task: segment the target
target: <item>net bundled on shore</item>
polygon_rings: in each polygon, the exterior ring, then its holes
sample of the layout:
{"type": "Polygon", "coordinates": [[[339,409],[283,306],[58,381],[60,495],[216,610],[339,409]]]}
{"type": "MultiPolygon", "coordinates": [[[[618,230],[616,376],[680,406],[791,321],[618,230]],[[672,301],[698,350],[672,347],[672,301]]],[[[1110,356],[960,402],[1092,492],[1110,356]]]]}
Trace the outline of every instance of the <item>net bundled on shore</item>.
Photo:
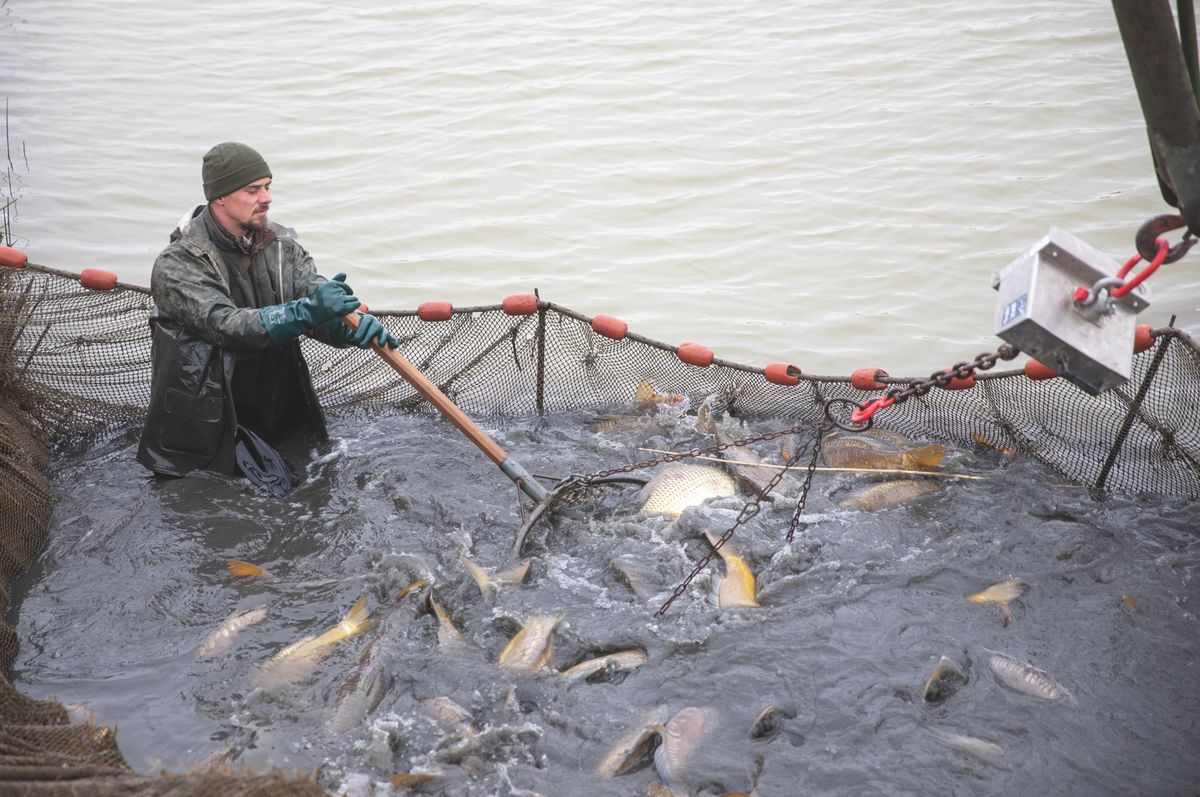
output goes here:
{"type": "MultiPolygon", "coordinates": [[[[615,319],[590,317],[533,297],[511,297],[519,300],[491,306],[376,313],[401,342],[401,352],[464,411],[476,417],[527,416],[587,408],[628,406],[641,383],[649,382],[656,390],[689,396],[693,407],[708,399],[728,415],[812,424],[823,422],[828,399],[862,402],[883,391],[857,388],[849,376],[813,376],[775,367],[763,369],[717,359],[701,347],[668,345],[631,333],[615,319]]],[[[0,597],[7,603],[8,586],[43,544],[52,499],[44,473],[51,450],[140,425],[149,400],[151,296],[145,288],[108,281],[103,291],[84,288],[78,275],[31,264],[19,269],[0,268],[0,419],[4,429],[0,460],[6,476],[0,498],[0,597]]],[[[877,426],[911,437],[966,447],[985,445],[1039,460],[1076,483],[1096,489],[1200,497],[1200,346],[1182,331],[1155,329],[1152,347],[1134,356],[1131,380],[1100,396],[1089,396],[1064,380],[1033,381],[1020,370],[976,374],[973,387],[961,390],[932,389],[876,414],[877,426]]],[[[321,794],[313,782],[210,770],[152,779],[129,771],[109,729],[70,724],[61,704],[26,699],[5,682],[0,683],[0,782],[21,783],[29,794],[56,793],[54,775],[71,778],[71,794],[321,794]]],[[[372,407],[432,413],[430,403],[370,350],[336,350],[306,339],[302,345],[318,394],[326,407],[372,407]]],[[[11,666],[18,642],[11,628],[0,628],[0,663],[11,666]]],[[[878,377],[882,385],[906,384],[911,380],[878,377]]]]}

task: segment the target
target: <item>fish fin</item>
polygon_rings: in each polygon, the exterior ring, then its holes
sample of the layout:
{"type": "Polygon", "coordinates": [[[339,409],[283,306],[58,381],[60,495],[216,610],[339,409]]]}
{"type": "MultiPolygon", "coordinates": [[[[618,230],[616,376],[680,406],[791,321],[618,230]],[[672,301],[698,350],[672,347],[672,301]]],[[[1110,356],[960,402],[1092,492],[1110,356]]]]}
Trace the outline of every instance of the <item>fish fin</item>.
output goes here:
{"type": "Polygon", "coordinates": [[[462,640],[462,633],[444,606],[434,599],[431,592],[427,599],[427,605],[438,621],[438,636],[439,644],[453,644],[462,640]]]}
{"type": "Polygon", "coordinates": [[[736,555],[731,544],[730,540],[726,540],[719,548],[717,547],[720,542],[720,537],[715,536],[710,532],[705,530],[705,537],[716,553],[721,557],[722,561],[727,563],[729,557],[736,555]]]}
{"type": "Polygon", "coordinates": [[[536,662],[535,669],[543,669],[548,668],[552,665],[554,654],[553,638],[548,638],[546,646],[536,662]]]}
{"type": "Polygon", "coordinates": [[[722,608],[721,603],[720,596],[723,577],[719,572],[713,572],[711,579],[708,598],[713,608],[717,609],[722,608]]]}
{"type": "Polygon", "coordinates": [[[493,579],[477,564],[464,556],[462,562],[474,580],[483,596],[486,597],[490,596],[494,590],[493,579]]]}
{"type": "Polygon", "coordinates": [[[1013,618],[1013,614],[1007,602],[999,604],[1003,614],[1003,627],[1008,627],[1013,618]]]}
{"type": "Polygon", "coordinates": [[[367,607],[367,594],[362,594],[342,620],[339,625],[348,629],[350,636],[361,632],[367,630],[369,621],[367,607]]]}
{"type": "Polygon", "coordinates": [[[635,394],[635,406],[640,409],[648,409],[654,406],[658,397],[652,385],[646,380],[642,380],[638,385],[635,394]]]}
{"type": "Polygon", "coordinates": [[[269,572],[257,565],[247,562],[239,560],[228,560],[227,565],[230,574],[236,577],[270,576],[269,572]]]}
{"type": "Polygon", "coordinates": [[[666,738],[665,728],[664,727],[663,740],[655,750],[653,758],[656,771],[664,782],[670,784],[674,782],[675,778],[675,774],[669,754],[666,738]]]}
{"type": "Polygon", "coordinates": [[[506,584],[516,585],[524,582],[529,572],[532,562],[532,558],[526,558],[517,565],[498,574],[495,579],[496,580],[506,584]]]}
{"type": "Polygon", "coordinates": [[[1029,587],[1027,583],[1014,579],[1008,579],[992,585],[978,593],[968,596],[968,600],[975,603],[1005,603],[1020,597],[1028,591],[1029,587]]]}
{"type": "Polygon", "coordinates": [[[932,469],[940,466],[944,458],[946,452],[945,447],[939,444],[932,444],[923,446],[908,452],[907,457],[915,468],[927,468],[932,469]]]}
{"type": "Polygon", "coordinates": [[[391,785],[398,788],[407,789],[435,781],[437,776],[428,774],[410,773],[396,773],[389,778],[391,785]]]}
{"type": "Polygon", "coordinates": [[[440,623],[451,623],[449,613],[441,603],[434,598],[431,592],[427,599],[427,605],[430,611],[433,613],[440,623]]]}
{"type": "Polygon", "coordinates": [[[498,664],[502,666],[508,666],[514,654],[518,647],[524,641],[524,627],[515,634],[510,639],[502,650],[497,659],[498,664]]]}

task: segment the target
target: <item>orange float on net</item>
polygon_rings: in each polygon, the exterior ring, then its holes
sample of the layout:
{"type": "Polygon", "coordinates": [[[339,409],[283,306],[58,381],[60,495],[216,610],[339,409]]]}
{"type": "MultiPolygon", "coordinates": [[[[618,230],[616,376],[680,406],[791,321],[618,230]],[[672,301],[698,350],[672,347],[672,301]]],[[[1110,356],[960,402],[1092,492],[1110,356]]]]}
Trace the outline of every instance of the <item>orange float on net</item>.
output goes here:
{"type": "Polygon", "coordinates": [[[80,275],[79,281],[82,286],[89,289],[97,291],[106,291],[111,290],[116,286],[117,280],[116,274],[107,270],[92,268],[87,268],[82,271],[80,275]]]}
{"type": "Polygon", "coordinates": [[[591,323],[591,328],[597,333],[616,340],[624,339],[628,330],[628,324],[622,320],[610,315],[601,314],[596,316],[591,323]]]}
{"type": "Polygon", "coordinates": [[[534,294],[517,294],[508,296],[503,300],[502,307],[505,313],[511,315],[529,315],[537,311],[538,307],[538,297],[534,294]]]}
{"type": "Polygon", "coordinates": [[[429,322],[444,321],[448,320],[452,317],[453,311],[452,304],[447,301],[428,301],[419,305],[417,312],[420,319],[429,322]]]}
{"type": "Polygon", "coordinates": [[[1139,325],[1135,327],[1134,344],[1133,349],[1135,353],[1139,353],[1151,348],[1154,344],[1154,337],[1152,333],[1152,329],[1150,325],[1139,325]]]}
{"type": "Polygon", "coordinates": [[[27,255],[23,252],[14,248],[5,246],[0,246],[0,266],[14,268],[23,268],[27,261],[27,255]]]}
{"type": "Polygon", "coordinates": [[[710,365],[714,359],[714,355],[711,349],[700,344],[689,342],[684,342],[676,349],[676,353],[680,360],[686,363],[700,367],[706,367],[710,365]]]}
{"type": "Polygon", "coordinates": [[[1024,365],[1024,372],[1028,379],[1038,381],[1058,377],[1057,372],[1039,361],[1035,359],[1030,359],[1024,365]]]}
{"type": "Polygon", "coordinates": [[[801,370],[797,367],[788,363],[780,362],[774,362],[767,365],[764,369],[764,374],[768,381],[777,384],[788,386],[793,386],[799,383],[800,380],[801,370]]]}
{"type": "Polygon", "coordinates": [[[949,390],[963,390],[973,388],[976,382],[974,375],[967,377],[954,377],[946,385],[939,385],[942,389],[949,390]]]}
{"type": "Polygon", "coordinates": [[[851,385],[859,390],[868,391],[884,390],[888,386],[878,381],[880,378],[890,376],[887,372],[879,368],[861,368],[854,371],[851,376],[851,385]]]}

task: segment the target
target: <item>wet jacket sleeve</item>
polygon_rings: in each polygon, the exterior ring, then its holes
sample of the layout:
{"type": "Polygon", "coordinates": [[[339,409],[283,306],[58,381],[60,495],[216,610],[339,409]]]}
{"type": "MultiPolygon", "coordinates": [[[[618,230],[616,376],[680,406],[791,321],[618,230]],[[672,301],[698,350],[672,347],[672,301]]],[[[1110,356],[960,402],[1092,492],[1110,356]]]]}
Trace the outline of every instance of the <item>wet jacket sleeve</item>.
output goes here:
{"type": "Polygon", "coordinates": [[[208,258],[195,255],[179,246],[171,246],[158,256],[152,272],[151,291],[160,313],[194,334],[223,349],[231,351],[252,351],[262,349],[272,344],[257,308],[238,308],[231,299],[225,277],[208,258]]]}
{"type": "MultiPolygon", "coordinates": [[[[293,236],[288,242],[287,266],[292,272],[292,283],[295,293],[291,298],[309,297],[328,279],[318,274],[312,257],[293,236]]],[[[336,322],[329,322],[306,332],[307,336],[332,346],[343,348],[350,345],[344,338],[328,328],[336,322]]]]}
{"type": "Polygon", "coordinates": [[[311,296],[314,291],[327,280],[317,273],[314,260],[299,242],[293,239],[290,243],[292,251],[289,264],[292,270],[295,295],[288,298],[299,298],[311,296]]]}

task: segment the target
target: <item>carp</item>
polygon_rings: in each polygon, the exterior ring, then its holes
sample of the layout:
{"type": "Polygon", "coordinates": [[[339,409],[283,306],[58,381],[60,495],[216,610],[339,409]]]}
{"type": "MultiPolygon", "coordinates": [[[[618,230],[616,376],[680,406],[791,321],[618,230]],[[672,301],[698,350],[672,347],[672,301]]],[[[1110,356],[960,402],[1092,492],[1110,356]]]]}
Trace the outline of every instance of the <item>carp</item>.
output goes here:
{"type": "Polygon", "coordinates": [[[1028,663],[1002,653],[985,649],[989,655],[988,664],[998,683],[1013,691],[1047,702],[1055,702],[1066,699],[1073,702],[1068,692],[1052,676],[1028,663]]]}
{"type": "Polygon", "coordinates": [[[212,632],[201,644],[197,650],[197,657],[204,658],[215,656],[228,650],[232,645],[237,635],[243,630],[264,620],[268,613],[268,605],[264,604],[256,607],[235,611],[212,632]]]}
{"type": "Polygon", "coordinates": [[[559,672],[560,676],[567,681],[571,681],[590,678],[600,672],[615,672],[628,671],[638,668],[647,661],[647,655],[644,650],[635,648],[606,654],[583,661],[559,672]]]}
{"type": "Polygon", "coordinates": [[[773,706],[768,706],[759,713],[751,724],[749,732],[750,738],[756,740],[766,740],[775,737],[781,729],[784,721],[788,718],[787,714],[773,706]]]}
{"type": "Polygon", "coordinates": [[[348,678],[339,686],[329,721],[329,730],[335,734],[341,734],[358,726],[379,703],[392,685],[393,678],[385,669],[378,654],[379,642],[377,637],[365,650],[348,678]]]}
{"type": "Polygon", "coordinates": [[[687,763],[701,742],[712,729],[715,718],[714,710],[692,706],[684,708],[674,715],[664,726],[661,734],[662,740],[654,756],[655,767],[662,781],[671,786],[682,785],[685,779],[687,763]]]}
{"type": "Polygon", "coordinates": [[[871,511],[902,504],[939,489],[938,485],[925,479],[904,479],[888,481],[861,490],[839,504],[844,508],[871,511]]]}
{"type": "Polygon", "coordinates": [[[256,677],[258,683],[277,681],[296,683],[308,677],[333,646],[345,640],[361,634],[375,626],[376,621],[368,616],[366,605],[367,596],[363,594],[338,624],[320,635],[306,637],[288,646],[277,653],[263,665],[256,677]]]}
{"type": "Polygon", "coordinates": [[[801,486],[795,479],[785,473],[781,476],[773,489],[772,493],[768,494],[767,487],[778,474],[775,469],[763,466],[761,458],[748,448],[734,444],[734,439],[723,429],[717,423],[711,414],[711,404],[707,400],[698,410],[696,418],[696,428],[713,436],[720,445],[727,446],[721,452],[721,456],[727,460],[738,484],[758,497],[773,500],[777,496],[796,496],[801,492],[801,486]]]}
{"type": "Polygon", "coordinates": [[[982,739],[953,733],[936,728],[926,728],[930,735],[940,744],[948,748],[973,757],[988,763],[996,764],[1005,757],[1005,752],[999,745],[982,739]]]}
{"type": "Polygon", "coordinates": [[[636,769],[650,754],[658,743],[664,728],[659,719],[659,711],[650,711],[622,737],[609,751],[596,767],[596,774],[605,778],[623,775],[636,769]]]}
{"type": "Polygon", "coordinates": [[[531,675],[542,669],[549,667],[553,659],[553,633],[565,617],[560,614],[552,617],[535,613],[509,642],[499,656],[498,663],[503,667],[525,675],[531,675]]]}
{"type": "Polygon", "coordinates": [[[449,697],[442,696],[421,700],[420,704],[425,714],[463,737],[475,736],[477,732],[473,724],[473,714],[449,697]]]}
{"type": "Polygon", "coordinates": [[[720,580],[717,588],[718,608],[755,607],[760,606],[756,596],[755,576],[743,558],[732,552],[728,541],[717,549],[718,538],[705,531],[707,539],[721,557],[725,568],[725,575],[720,580]]]}
{"type": "Polygon", "coordinates": [[[732,496],[736,494],[736,487],[732,478],[724,470],[695,464],[673,463],[660,470],[642,489],[640,495],[642,503],[641,512],[666,514],[677,517],[688,507],[698,505],[711,498],[732,496]]]}
{"type": "Polygon", "coordinates": [[[687,397],[685,395],[669,393],[663,394],[656,392],[652,384],[646,380],[641,380],[635,391],[635,406],[642,410],[651,409],[663,404],[674,406],[686,402],[687,397]]]}
{"type": "Polygon", "coordinates": [[[939,444],[931,444],[913,448],[894,447],[879,437],[860,433],[849,435],[828,435],[822,443],[821,456],[826,465],[835,468],[868,469],[893,469],[912,470],[935,469],[940,466],[945,455],[945,447],[939,444]]]}
{"type": "Polygon", "coordinates": [[[922,687],[922,695],[925,702],[938,703],[950,697],[962,686],[968,682],[968,677],[964,670],[953,660],[945,656],[941,656],[930,674],[925,680],[922,687]]]}
{"type": "Polygon", "coordinates": [[[239,560],[228,560],[227,564],[227,568],[230,574],[235,577],[258,577],[266,579],[272,579],[273,575],[260,566],[247,562],[239,560]]]}
{"type": "Polygon", "coordinates": [[[1021,581],[1013,579],[1007,579],[992,585],[980,592],[966,597],[968,601],[980,604],[992,604],[998,606],[1003,614],[1003,626],[1007,627],[1013,619],[1013,615],[1009,605],[1011,601],[1017,599],[1029,589],[1029,585],[1021,581]]]}

